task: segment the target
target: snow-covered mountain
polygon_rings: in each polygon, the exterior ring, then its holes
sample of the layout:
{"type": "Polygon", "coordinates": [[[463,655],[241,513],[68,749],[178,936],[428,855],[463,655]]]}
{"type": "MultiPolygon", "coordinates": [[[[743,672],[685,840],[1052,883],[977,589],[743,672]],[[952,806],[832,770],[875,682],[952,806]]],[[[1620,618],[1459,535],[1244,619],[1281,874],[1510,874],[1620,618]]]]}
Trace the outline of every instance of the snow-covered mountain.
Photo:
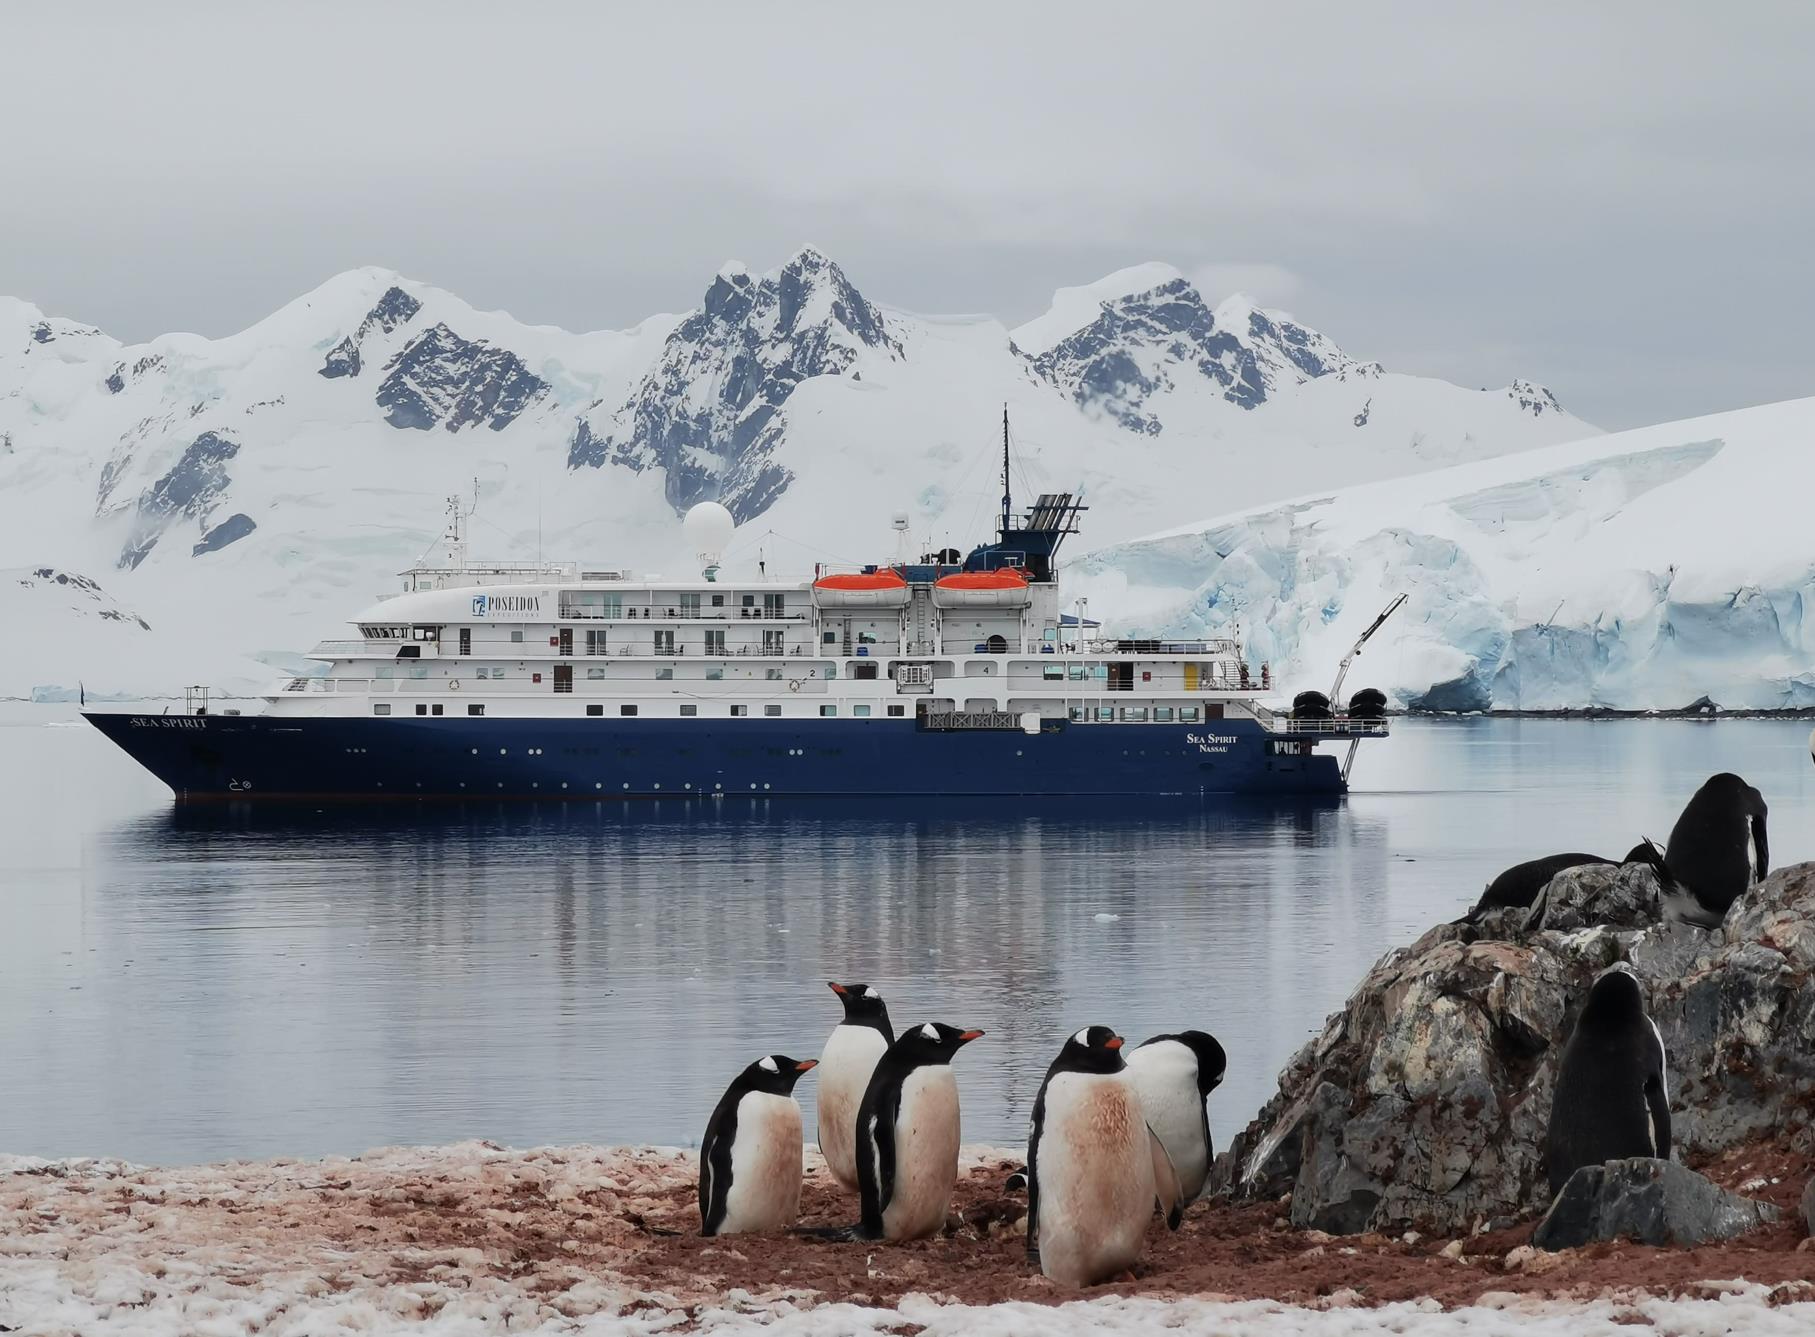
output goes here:
{"type": "Polygon", "coordinates": [[[1409,601],[1367,646],[1347,685],[1378,684],[1403,703],[1439,709],[1607,707],[1680,709],[1705,695],[1729,709],[1815,706],[1815,551],[1806,542],[1809,499],[1815,496],[1815,399],[1804,399],[1623,432],[1241,511],[1086,555],[1068,573],[1093,610],[1119,608],[1118,626],[1132,633],[1214,633],[1240,625],[1255,663],[1267,661],[1298,685],[1321,687],[1360,632],[1397,592],[1409,601]]]}
{"type": "Polygon", "coordinates": [[[815,561],[891,557],[890,515],[907,511],[917,545],[962,547],[987,535],[996,502],[1000,414],[1006,403],[1014,423],[1017,493],[1082,488],[1091,504],[1087,540],[1120,541],[1219,506],[1237,507],[1302,490],[1308,478],[1338,487],[1579,436],[1591,431],[1536,386],[1477,392],[1360,363],[1299,321],[1234,297],[1213,308],[1176,269],[1148,265],[1057,295],[1048,314],[1012,332],[989,316],[931,317],[881,307],[811,246],[763,276],[730,264],[712,278],[696,311],[653,317],[630,330],[575,334],[476,310],[449,293],[378,268],[343,273],[243,332],[218,340],[177,333],[132,346],[13,298],[0,304],[0,620],[33,631],[0,658],[0,695],[84,681],[97,691],[165,689],[185,681],[247,685],[341,625],[435,539],[449,494],[476,495],[475,555],[576,557],[643,571],[686,563],[677,515],[700,498],[721,498],[743,522],[733,559],[807,573],[815,561]],[[82,582],[81,591],[31,576],[42,569],[82,582]],[[99,599],[122,618],[97,617],[99,599]]]}

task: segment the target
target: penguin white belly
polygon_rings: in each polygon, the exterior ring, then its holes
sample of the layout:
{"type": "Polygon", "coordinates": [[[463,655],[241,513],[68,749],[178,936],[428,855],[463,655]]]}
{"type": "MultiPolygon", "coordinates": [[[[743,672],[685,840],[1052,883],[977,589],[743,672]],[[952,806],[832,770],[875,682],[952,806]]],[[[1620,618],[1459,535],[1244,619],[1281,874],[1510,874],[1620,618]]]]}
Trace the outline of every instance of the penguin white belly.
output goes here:
{"type": "Polygon", "coordinates": [[[885,1238],[891,1240],[919,1239],[939,1232],[945,1222],[956,1178],[960,1135],[960,1118],[957,1088],[951,1067],[941,1064],[916,1068],[903,1082],[895,1139],[895,1171],[892,1195],[882,1214],[885,1238]]]}
{"type": "Polygon", "coordinates": [[[1203,1099],[1198,1089],[1198,1066],[1195,1054],[1186,1046],[1173,1041],[1162,1041],[1135,1049],[1127,1057],[1128,1074],[1140,1098],[1148,1125],[1169,1153],[1186,1203],[1194,1201],[1202,1191],[1210,1169],[1206,1142],[1203,1099]]]}
{"type": "Polygon", "coordinates": [[[1137,1092],[1125,1074],[1058,1073],[1048,1083],[1038,1150],[1038,1247],[1043,1274],[1069,1285],[1093,1285],[1131,1267],[1137,1259],[1154,1210],[1155,1192],[1147,1121],[1137,1092]]]}
{"type": "Polygon", "coordinates": [[[835,1179],[848,1189],[856,1189],[855,1125],[860,1105],[877,1062],[888,1048],[882,1033],[873,1027],[842,1024],[834,1028],[823,1051],[818,1072],[818,1097],[817,1110],[819,1146],[835,1179]]]}
{"type": "Polygon", "coordinates": [[[737,1123],[733,1141],[725,1217],[718,1234],[782,1230],[798,1219],[803,1169],[802,1115],[794,1098],[753,1091],[743,1096],[737,1107],[737,1123]]]}

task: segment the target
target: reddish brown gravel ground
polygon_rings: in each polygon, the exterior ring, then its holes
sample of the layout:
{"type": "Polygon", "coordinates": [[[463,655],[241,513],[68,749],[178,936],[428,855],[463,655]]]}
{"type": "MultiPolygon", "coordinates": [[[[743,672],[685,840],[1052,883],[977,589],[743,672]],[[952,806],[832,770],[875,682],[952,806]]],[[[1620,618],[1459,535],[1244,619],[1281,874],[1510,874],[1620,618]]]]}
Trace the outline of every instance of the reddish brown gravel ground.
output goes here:
{"type": "MultiPolygon", "coordinates": [[[[1092,1294],[1205,1295],[1311,1304],[1347,1288],[1365,1305],[1430,1296],[1446,1306],[1463,1305],[1492,1290],[1572,1298],[1597,1296],[1607,1289],[1639,1288],[1661,1295],[1697,1293],[1696,1282],[1740,1278],[1777,1287],[1784,1300],[1815,1300],[1815,1246],[1806,1242],[1797,1204],[1812,1167],[1804,1157],[1759,1147],[1702,1168],[1723,1185],[1782,1206],[1786,1220],[1729,1245],[1675,1251],[1621,1243],[1551,1254],[1514,1252],[1529,1244],[1533,1223],[1464,1240],[1461,1260],[1443,1256],[1444,1238],[1333,1237],[1288,1228],[1278,1205],[1196,1206],[1175,1235],[1156,1225],[1135,1279],[1099,1287],[1092,1294]]],[[[1004,1197],[998,1188],[1014,1163],[1003,1159],[974,1168],[961,1181],[948,1231],[940,1239],[893,1245],[831,1244],[796,1238],[651,1237],[635,1263],[652,1286],[689,1290],[711,1277],[724,1287],[809,1289],[830,1297],[887,1305],[916,1290],[967,1302],[1075,1299],[1077,1292],[1049,1283],[1027,1264],[1019,1222],[1025,1199],[1004,1197]]],[[[803,1200],[803,1225],[837,1225],[852,1219],[851,1200],[820,1170],[810,1174],[803,1200]]],[[[684,1192],[648,1220],[653,1226],[697,1230],[695,1205],[684,1192]]]]}

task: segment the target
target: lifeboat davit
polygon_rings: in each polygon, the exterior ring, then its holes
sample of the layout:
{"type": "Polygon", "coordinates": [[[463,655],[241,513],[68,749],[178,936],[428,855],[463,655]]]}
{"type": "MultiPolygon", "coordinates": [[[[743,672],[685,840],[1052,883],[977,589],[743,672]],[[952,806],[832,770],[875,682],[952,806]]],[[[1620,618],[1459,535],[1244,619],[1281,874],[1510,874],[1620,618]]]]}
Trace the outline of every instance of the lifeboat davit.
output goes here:
{"type": "Polygon", "coordinates": [[[1011,608],[1026,607],[1030,601],[1029,585],[1024,575],[1016,568],[1001,568],[993,571],[959,572],[940,577],[934,583],[933,597],[935,605],[942,608],[982,607],[1011,608]]]}
{"type": "Polygon", "coordinates": [[[842,573],[823,576],[813,583],[813,598],[816,606],[823,608],[900,608],[908,602],[909,586],[904,577],[892,569],[864,573],[842,573]]]}

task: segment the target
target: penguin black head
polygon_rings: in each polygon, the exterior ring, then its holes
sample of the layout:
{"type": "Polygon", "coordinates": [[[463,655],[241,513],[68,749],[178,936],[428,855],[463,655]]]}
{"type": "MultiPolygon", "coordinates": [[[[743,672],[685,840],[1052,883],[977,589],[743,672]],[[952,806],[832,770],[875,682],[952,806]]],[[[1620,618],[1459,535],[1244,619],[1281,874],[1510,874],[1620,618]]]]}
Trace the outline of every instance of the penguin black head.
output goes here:
{"type": "Polygon", "coordinates": [[[1073,1034],[1066,1042],[1054,1064],[1054,1071],[1107,1074],[1122,1071],[1126,1066],[1122,1050],[1125,1040],[1108,1026],[1093,1025],[1073,1034]]]}
{"type": "Polygon", "coordinates": [[[1642,1019],[1645,1015],[1644,993],[1639,981],[1629,970],[1621,966],[1616,966],[1604,972],[1593,984],[1578,1021],[1578,1026],[1585,1025],[1595,1027],[1642,1019]]]}
{"type": "Polygon", "coordinates": [[[897,1039],[890,1052],[908,1060],[913,1065],[946,1063],[966,1044],[982,1036],[984,1032],[978,1029],[963,1030],[943,1023],[927,1023],[906,1029],[897,1039]]]}
{"type": "Polygon", "coordinates": [[[840,999],[843,1005],[845,1024],[870,1026],[883,1032],[886,1037],[892,1033],[886,1005],[880,993],[872,986],[862,983],[843,983],[828,981],[828,986],[840,999]]]}
{"type": "Polygon", "coordinates": [[[1197,1082],[1200,1095],[1206,1096],[1223,1081],[1226,1071],[1226,1053],[1218,1041],[1209,1033],[1196,1030],[1154,1036],[1142,1043],[1141,1048],[1164,1041],[1176,1042],[1191,1050],[1197,1061],[1197,1082]]]}
{"type": "Polygon", "coordinates": [[[794,1087],[803,1074],[819,1065],[817,1059],[797,1060],[787,1056],[778,1054],[766,1056],[750,1064],[734,1083],[734,1087],[744,1092],[757,1092],[782,1096],[791,1095],[794,1087]]]}

